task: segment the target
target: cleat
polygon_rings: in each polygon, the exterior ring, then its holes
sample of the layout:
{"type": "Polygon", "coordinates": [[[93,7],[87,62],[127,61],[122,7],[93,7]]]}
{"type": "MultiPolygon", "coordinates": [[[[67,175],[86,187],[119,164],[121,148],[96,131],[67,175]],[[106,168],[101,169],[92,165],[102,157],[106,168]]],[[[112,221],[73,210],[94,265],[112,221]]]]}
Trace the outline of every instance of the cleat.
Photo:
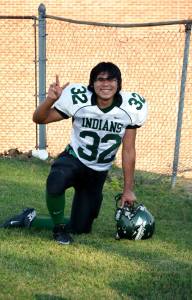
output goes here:
{"type": "Polygon", "coordinates": [[[9,219],[2,224],[0,226],[2,228],[11,228],[26,227],[30,227],[31,223],[34,219],[36,216],[36,212],[34,208],[25,208],[22,213],[14,216],[9,219]]]}
{"type": "Polygon", "coordinates": [[[25,227],[29,228],[32,222],[35,218],[36,217],[36,213],[35,209],[31,208],[26,208],[24,214],[25,214],[24,221],[24,227],[25,227]]]}
{"type": "Polygon", "coordinates": [[[63,245],[68,245],[72,243],[73,241],[72,237],[70,235],[66,230],[64,225],[62,224],[60,225],[56,225],[53,230],[53,237],[56,242],[63,245]]]}

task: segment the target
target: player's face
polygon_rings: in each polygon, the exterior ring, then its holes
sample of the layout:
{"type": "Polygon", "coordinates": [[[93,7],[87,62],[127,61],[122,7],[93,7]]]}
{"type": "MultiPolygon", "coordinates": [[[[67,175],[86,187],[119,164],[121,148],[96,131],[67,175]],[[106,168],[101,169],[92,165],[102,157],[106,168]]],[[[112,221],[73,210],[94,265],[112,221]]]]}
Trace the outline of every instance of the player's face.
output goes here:
{"type": "Polygon", "coordinates": [[[116,78],[111,78],[109,74],[106,72],[101,72],[97,77],[94,83],[94,89],[97,96],[99,100],[110,101],[112,101],[115,94],[116,94],[118,86],[118,83],[116,78]]]}

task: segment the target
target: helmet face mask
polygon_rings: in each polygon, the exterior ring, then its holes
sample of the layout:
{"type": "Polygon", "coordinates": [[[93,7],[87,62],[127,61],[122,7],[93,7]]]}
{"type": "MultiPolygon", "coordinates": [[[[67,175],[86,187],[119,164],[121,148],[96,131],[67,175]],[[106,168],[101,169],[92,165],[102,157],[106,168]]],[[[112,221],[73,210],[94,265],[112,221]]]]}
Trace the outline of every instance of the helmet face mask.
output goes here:
{"type": "Polygon", "coordinates": [[[141,205],[129,207],[131,206],[125,206],[122,208],[117,208],[115,216],[115,219],[117,223],[117,230],[116,239],[120,239],[123,238],[133,240],[147,239],[151,237],[153,235],[155,227],[155,221],[153,216],[152,215],[146,208],[143,204],[139,204],[141,205]]]}

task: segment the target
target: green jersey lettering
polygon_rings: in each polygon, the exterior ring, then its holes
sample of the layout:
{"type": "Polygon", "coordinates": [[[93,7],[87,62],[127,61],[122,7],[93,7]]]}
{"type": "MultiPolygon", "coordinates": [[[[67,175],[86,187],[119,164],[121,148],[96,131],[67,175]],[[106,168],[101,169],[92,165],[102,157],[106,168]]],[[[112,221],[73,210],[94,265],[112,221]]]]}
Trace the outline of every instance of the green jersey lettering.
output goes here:
{"type": "Polygon", "coordinates": [[[77,104],[79,100],[81,103],[85,103],[89,100],[88,99],[85,93],[86,93],[86,88],[82,86],[79,90],[79,88],[72,88],[71,91],[73,104],[77,104]]]}
{"type": "Polygon", "coordinates": [[[140,95],[136,93],[135,93],[130,94],[134,97],[133,98],[129,98],[128,102],[131,106],[134,105],[135,105],[137,110],[141,110],[143,106],[143,103],[145,103],[145,99],[140,96],[140,95]]]}

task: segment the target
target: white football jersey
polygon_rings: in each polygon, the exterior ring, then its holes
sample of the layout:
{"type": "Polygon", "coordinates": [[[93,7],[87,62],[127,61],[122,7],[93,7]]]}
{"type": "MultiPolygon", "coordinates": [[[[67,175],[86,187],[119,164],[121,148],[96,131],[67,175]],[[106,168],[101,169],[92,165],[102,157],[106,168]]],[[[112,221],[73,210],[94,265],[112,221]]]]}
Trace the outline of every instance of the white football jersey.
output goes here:
{"type": "Polygon", "coordinates": [[[116,99],[111,107],[104,109],[100,109],[97,105],[94,95],[89,91],[85,85],[79,84],[69,84],[63,91],[60,97],[54,104],[54,108],[63,115],[64,118],[73,117],[73,122],[71,140],[70,144],[79,160],[88,167],[98,171],[108,170],[111,166],[120,145],[126,129],[140,127],[145,122],[147,115],[147,104],[144,98],[137,93],[127,92],[120,92],[120,96],[116,99]]]}

